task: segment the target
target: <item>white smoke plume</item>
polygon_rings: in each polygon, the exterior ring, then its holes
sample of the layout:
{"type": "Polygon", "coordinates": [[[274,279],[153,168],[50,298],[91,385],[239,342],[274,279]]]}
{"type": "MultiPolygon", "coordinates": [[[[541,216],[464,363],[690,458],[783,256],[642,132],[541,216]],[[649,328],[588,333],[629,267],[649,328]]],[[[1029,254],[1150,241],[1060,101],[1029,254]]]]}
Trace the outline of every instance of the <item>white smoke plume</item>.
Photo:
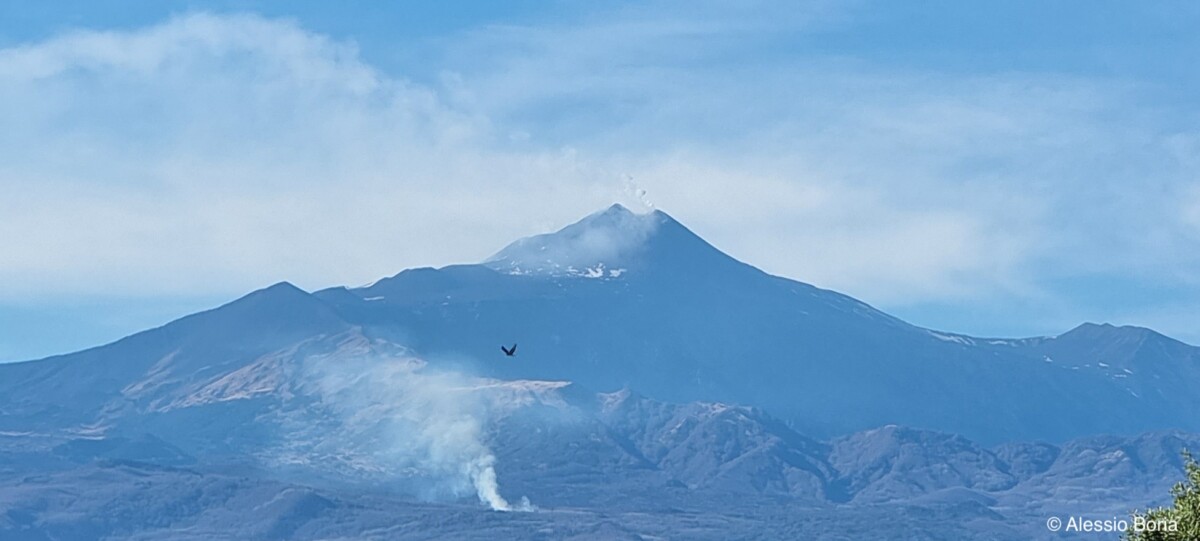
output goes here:
{"type": "Polygon", "coordinates": [[[327,420],[310,454],[320,465],[334,464],[362,475],[395,482],[428,499],[458,498],[473,492],[482,503],[497,511],[531,511],[535,508],[524,498],[517,504],[511,503],[500,494],[495,468],[496,458],[485,442],[484,431],[489,415],[487,403],[481,392],[483,381],[457,372],[433,370],[422,361],[412,358],[344,357],[315,358],[306,364],[307,378],[327,420]]]}
{"type": "MultiPolygon", "coordinates": [[[[655,206],[648,196],[648,192],[636,183],[632,175],[625,175],[624,180],[624,193],[627,198],[631,199],[639,205],[643,211],[647,212],[655,210],[655,206]]],[[[635,204],[633,208],[638,208],[635,204]]]]}

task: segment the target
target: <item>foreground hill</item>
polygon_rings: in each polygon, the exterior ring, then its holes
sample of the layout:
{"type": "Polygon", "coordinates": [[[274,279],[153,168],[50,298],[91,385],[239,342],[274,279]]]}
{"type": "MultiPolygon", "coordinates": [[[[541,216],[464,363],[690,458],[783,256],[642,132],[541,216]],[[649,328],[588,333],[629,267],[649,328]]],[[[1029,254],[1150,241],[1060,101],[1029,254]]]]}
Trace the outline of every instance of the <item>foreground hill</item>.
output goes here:
{"type": "Polygon", "coordinates": [[[151,408],[107,412],[96,424],[0,432],[0,537],[7,539],[418,539],[557,538],[599,539],[685,536],[690,539],[871,538],[885,539],[1044,538],[1042,522],[1049,515],[1119,516],[1135,505],[1161,500],[1180,471],[1178,450],[1200,446],[1200,436],[1176,432],[1082,438],[1061,444],[1015,443],[989,447],[957,435],[891,425],[828,440],[808,438],[760,409],[713,402],[665,403],[627,389],[600,394],[568,382],[484,379],[446,372],[409,356],[403,348],[349,332],[274,352],[207,385],[190,385],[151,408]],[[493,513],[498,505],[525,513],[493,513]]]}

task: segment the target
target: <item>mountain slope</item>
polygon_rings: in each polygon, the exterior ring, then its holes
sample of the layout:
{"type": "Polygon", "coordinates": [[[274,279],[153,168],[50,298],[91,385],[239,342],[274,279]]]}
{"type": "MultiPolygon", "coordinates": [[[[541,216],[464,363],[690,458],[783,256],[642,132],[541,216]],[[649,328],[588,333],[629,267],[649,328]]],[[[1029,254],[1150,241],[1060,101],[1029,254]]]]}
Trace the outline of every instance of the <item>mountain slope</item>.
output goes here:
{"type": "MultiPolygon", "coordinates": [[[[564,379],[602,390],[630,386],[657,398],[674,401],[717,400],[762,406],[812,433],[830,435],[892,423],[948,430],[990,442],[1018,439],[1061,439],[1099,432],[1129,433],[1159,428],[1198,428],[1200,398],[1152,396],[1134,389],[1152,375],[1123,378],[1046,362],[1038,348],[1014,345],[1034,341],[987,341],[914,327],[847,296],[767,274],[726,256],[662,212],[638,216],[616,205],[557,232],[515,242],[484,264],[406,271],[365,288],[324,290],[315,294],[369,334],[405,343],[432,362],[468,363],[481,374],[503,378],[564,379]],[[520,355],[511,361],[497,358],[499,344],[520,343],[520,355]]],[[[1172,357],[1162,361],[1173,366],[1194,365],[1194,360],[1172,357]]]]}
{"type": "Polygon", "coordinates": [[[164,398],[210,383],[267,353],[312,337],[340,333],[350,328],[329,306],[290,284],[282,283],[252,293],[215,309],[188,316],[155,329],[145,331],[104,346],[42,360],[0,365],[0,428],[13,430],[32,427],[84,425],[95,421],[104,411],[158,408],[164,398]]]}

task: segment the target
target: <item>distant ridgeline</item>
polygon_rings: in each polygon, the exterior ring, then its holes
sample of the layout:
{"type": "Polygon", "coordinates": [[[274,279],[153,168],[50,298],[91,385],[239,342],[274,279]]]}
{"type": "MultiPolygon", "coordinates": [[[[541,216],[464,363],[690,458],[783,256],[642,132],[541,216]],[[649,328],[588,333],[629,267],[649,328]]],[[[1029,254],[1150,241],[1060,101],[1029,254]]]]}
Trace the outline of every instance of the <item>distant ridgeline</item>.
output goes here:
{"type": "MultiPolygon", "coordinates": [[[[1200,428],[1200,350],[1146,329],[1086,324],[1054,338],[981,339],[916,327],[844,295],[768,274],[723,254],[661,211],[638,215],[616,204],[557,232],[516,241],[482,264],[407,270],[363,288],[333,288],[309,294],[283,282],[233,302],[100,347],[32,362],[0,366],[0,402],[7,425],[96,424],[108,417],[148,412],[167,403],[187,403],[190,394],[273,353],[353,330],[367,339],[390,342],[432,365],[452,366],[475,375],[505,379],[567,380],[601,391],[631,388],[651,398],[676,402],[717,401],[761,407],[805,433],[823,438],[893,424],[958,433],[984,443],[1027,440],[1059,441],[1099,433],[1132,434],[1151,430],[1200,428]],[[498,346],[520,342],[520,355],[502,359],[498,346]]],[[[249,399],[287,378],[283,373],[257,391],[236,398],[249,399]]]]}

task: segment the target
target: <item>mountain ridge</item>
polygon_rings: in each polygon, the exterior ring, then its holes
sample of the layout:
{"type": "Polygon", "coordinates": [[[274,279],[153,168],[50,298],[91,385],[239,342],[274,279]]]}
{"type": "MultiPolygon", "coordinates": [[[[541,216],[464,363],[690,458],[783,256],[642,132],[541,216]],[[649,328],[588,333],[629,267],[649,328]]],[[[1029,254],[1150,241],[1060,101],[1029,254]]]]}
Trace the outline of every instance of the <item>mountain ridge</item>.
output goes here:
{"type": "Polygon", "coordinates": [[[365,338],[401,344],[434,365],[456,366],[486,378],[571,380],[599,391],[632,387],[658,399],[679,402],[714,400],[763,407],[816,435],[833,436],[892,423],[958,432],[988,443],[1035,439],[1058,441],[1100,432],[1131,433],[1168,428],[1200,428],[1189,412],[1200,411],[1187,386],[1200,380],[1200,350],[1150,331],[1085,324],[1059,336],[1027,339],[986,339],[919,328],[845,295],[766,273],[723,254],[662,211],[638,215],[617,204],[554,232],[514,242],[483,264],[410,269],[361,288],[330,288],[309,294],[283,281],[211,310],[197,313],[101,347],[38,361],[1,366],[12,408],[57,408],[42,399],[72,389],[94,408],[123,395],[140,378],[159,378],[138,388],[197,385],[223,370],[233,371],[280,347],[354,330],[365,338]],[[551,266],[532,270],[522,267],[525,253],[552,253],[551,266]],[[522,344],[513,362],[494,361],[499,344],[522,344]],[[554,262],[560,248],[568,257],[554,262]]]}
{"type": "Polygon", "coordinates": [[[304,292],[285,282],[112,344],[53,359],[0,367],[0,537],[27,538],[36,531],[63,538],[226,539],[430,538],[599,538],[685,535],[693,539],[828,537],[1039,539],[1046,516],[1124,516],[1132,504],[1162,503],[1180,472],[1179,450],[1200,445],[1197,433],[1139,429],[1186,428],[1193,418],[1148,415],[1190,396],[1188,373],[1165,383],[1153,378],[1187,366],[1189,349],[1125,348],[1127,330],[999,342],[917,328],[845,296],[741,267],[716,268],[701,284],[679,283],[678,267],[643,266],[617,276],[507,273],[477,264],[405,271],[366,288],[304,292]],[[1098,365],[1090,350],[1132,358],[1134,374],[1098,365]],[[808,430],[815,419],[835,426],[824,434],[808,430]],[[498,350],[515,340],[521,348],[511,359],[498,350]]]}

